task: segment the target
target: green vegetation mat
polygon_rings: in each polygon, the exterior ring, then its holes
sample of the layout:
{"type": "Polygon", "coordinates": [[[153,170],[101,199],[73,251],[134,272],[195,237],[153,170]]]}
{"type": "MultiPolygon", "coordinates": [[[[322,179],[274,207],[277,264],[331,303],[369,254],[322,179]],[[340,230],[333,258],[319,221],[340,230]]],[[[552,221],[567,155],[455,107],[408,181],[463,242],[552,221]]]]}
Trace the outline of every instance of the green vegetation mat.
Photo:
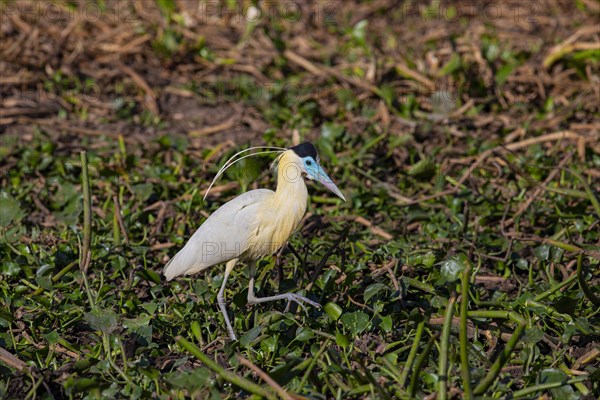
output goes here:
{"type": "Polygon", "coordinates": [[[600,88],[600,4],[597,0],[476,2],[472,1],[260,1],[20,1],[0,1],[0,399],[86,398],[222,399],[251,398],[317,399],[494,398],[594,399],[600,397],[600,88]],[[161,269],[212,211],[245,190],[276,187],[269,156],[249,158],[227,171],[204,201],[202,196],[218,170],[233,153],[253,145],[290,146],[308,139],[318,147],[322,163],[348,200],[344,203],[321,186],[309,183],[309,211],[277,266],[274,257],[259,261],[257,296],[299,291],[324,307],[286,310],[283,301],[246,307],[248,269],[242,264],[232,272],[225,295],[239,341],[231,343],[215,300],[225,269],[220,265],[192,277],[166,282],[161,269]]]}

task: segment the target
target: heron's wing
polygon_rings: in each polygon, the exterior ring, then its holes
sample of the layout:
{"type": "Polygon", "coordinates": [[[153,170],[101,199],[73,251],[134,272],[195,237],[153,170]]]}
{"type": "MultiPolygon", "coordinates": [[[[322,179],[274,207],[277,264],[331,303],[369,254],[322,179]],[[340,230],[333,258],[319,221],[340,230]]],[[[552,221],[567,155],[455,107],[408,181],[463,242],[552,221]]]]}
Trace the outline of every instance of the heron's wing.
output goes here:
{"type": "Polygon", "coordinates": [[[271,190],[263,189],[257,189],[245,193],[224,204],[211,215],[197,230],[182,249],[167,263],[163,272],[168,281],[179,275],[196,273],[213,265],[228,261],[241,255],[247,243],[257,215],[257,208],[275,193],[271,190]]]}

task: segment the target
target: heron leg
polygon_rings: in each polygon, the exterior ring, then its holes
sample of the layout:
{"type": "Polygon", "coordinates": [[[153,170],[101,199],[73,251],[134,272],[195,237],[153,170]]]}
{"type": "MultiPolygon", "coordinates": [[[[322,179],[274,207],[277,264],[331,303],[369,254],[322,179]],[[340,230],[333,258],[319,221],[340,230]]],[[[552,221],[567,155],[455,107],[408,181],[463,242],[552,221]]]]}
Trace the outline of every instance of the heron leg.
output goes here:
{"type": "Polygon", "coordinates": [[[228,277],[231,272],[236,264],[237,259],[233,259],[227,262],[224,275],[223,282],[217,296],[217,301],[224,318],[230,338],[235,341],[237,338],[234,332],[232,325],[228,316],[224,295],[224,292],[228,277]]]}
{"type": "Polygon", "coordinates": [[[254,294],[254,284],[256,269],[256,262],[252,260],[249,264],[249,283],[247,299],[247,305],[256,304],[254,300],[256,299],[255,295],[254,294]]]}
{"type": "Polygon", "coordinates": [[[320,304],[309,299],[305,297],[295,293],[288,293],[277,295],[259,298],[254,295],[254,293],[255,263],[252,263],[250,267],[250,277],[247,300],[247,304],[249,305],[273,301],[282,300],[286,300],[288,303],[286,307],[286,313],[289,308],[290,302],[294,302],[296,303],[306,310],[306,308],[303,303],[306,303],[318,308],[320,308],[320,304]]]}
{"type": "Polygon", "coordinates": [[[279,282],[281,283],[283,280],[283,269],[282,262],[283,254],[287,247],[289,242],[286,242],[279,250],[276,254],[275,259],[275,265],[278,269],[279,282]]]}

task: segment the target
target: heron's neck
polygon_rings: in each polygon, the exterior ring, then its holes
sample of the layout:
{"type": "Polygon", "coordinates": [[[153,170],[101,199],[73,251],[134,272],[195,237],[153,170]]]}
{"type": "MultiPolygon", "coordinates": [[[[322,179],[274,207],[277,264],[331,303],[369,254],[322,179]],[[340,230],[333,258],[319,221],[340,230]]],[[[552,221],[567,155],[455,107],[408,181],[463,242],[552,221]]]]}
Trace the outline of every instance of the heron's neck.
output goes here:
{"type": "Polygon", "coordinates": [[[273,200],[275,206],[274,210],[286,210],[286,214],[294,216],[299,222],[303,217],[307,207],[308,195],[307,188],[301,172],[301,168],[297,163],[290,159],[284,154],[279,162],[278,169],[277,188],[273,200]]]}
{"type": "Polygon", "coordinates": [[[249,243],[258,243],[257,249],[250,249],[248,254],[259,257],[274,253],[286,243],[299,226],[306,212],[308,197],[307,189],[301,173],[301,168],[297,160],[297,156],[284,153],[279,160],[277,187],[275,193],[264,202],[257,213],[256,219],[256,228],[253,232],[253,236],[249,239],[249,243]]]}

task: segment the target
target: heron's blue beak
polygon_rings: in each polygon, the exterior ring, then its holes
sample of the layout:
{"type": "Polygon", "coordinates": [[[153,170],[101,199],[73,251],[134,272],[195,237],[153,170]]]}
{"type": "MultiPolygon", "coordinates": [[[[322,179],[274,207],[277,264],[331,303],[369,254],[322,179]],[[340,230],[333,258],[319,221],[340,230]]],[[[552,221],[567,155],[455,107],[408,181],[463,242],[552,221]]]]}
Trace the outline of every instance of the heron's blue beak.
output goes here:
{"type": "Polygon", "coordinates": [[[318,181],[344,201],[346,201],[344,196],[339,189],[327,174],[321,166],[317,164],[317,165],[307,170],[307,175],[312,179],[318,181]]]}

